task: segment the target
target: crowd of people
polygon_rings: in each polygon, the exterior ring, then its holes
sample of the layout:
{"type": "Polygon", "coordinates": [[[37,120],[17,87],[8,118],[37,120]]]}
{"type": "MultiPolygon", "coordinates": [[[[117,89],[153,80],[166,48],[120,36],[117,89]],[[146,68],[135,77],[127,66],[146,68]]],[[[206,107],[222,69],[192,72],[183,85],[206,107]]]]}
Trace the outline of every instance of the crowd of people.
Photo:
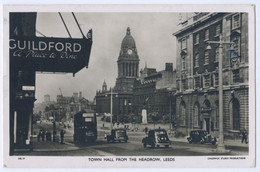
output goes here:
{"type": "MultiPolygon", "coordinates": [[[[40,141],[45,141],[46,138],[46,141],[50,141],[57,142],[58,140],[57,134],[56,130],[54,130],[52,135],[51,133],[52,132],[40,130],[37,136],[37,140],[39,141],[42,140],[40,141]]],[[[64,136],[66,132],[63,130],[61,130],[60,133],[60,143],[63,144],[64,144],[64,136]]]]}

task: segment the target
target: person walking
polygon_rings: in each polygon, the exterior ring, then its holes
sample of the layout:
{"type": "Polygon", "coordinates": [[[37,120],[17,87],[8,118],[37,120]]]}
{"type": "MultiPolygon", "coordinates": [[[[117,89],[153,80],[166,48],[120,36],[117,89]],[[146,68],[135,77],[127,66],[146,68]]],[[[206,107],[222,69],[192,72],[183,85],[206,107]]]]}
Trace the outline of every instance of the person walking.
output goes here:
{"type": "Polygon", "coordinates": [[[65,132],[66,131],[62,130],[60,132],[61,141],[60,144],[64,144],[63,141],[65,132]]]}
{"type": "Polygon", "coordinates": [[[41,135],[42,130],[40,130],[37,137],[37,140],[40,141],[41,135]]]}
{"type": "Polygon", "coordinates": [[[56,142],[56,134],[57,134],[55,130],[53,132],[53,142],[56,142]]]}
{"type": "Polygon", "coordinates": [[[248,134],[245,128],[242,132],[242,142],[241,140],[242,144],[245,140],[246,145],[248,143],[247,138],[248,134]]]}
{"type": "Polygon", "coordinates": [[[41,136],[43,142],[45,137],[45,132],[43,131],[41,131],[41,136]]]}
{"type": "Polygon", "coordinates": [[[148,130],[147,126],[146,128],[145,126],[145,134],[147,134],[148,130]]]}

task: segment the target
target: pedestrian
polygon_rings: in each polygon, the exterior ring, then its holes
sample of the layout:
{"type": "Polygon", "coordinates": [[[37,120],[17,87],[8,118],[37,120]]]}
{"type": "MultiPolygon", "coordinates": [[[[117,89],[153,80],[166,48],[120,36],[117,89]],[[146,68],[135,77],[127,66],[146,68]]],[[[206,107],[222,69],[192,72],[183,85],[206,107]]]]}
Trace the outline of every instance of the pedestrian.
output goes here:
{"type": "Polygon", "coordinates": [[[56,133],[57,135],[56,131],[53,131],[53,142],[56,142],[56,133]]]}
{"type": "Polygon", "coordinates": [[[62,130],[60,132],[61,141],[60,144],[64,144],[63,141],[65,132],[66,131],[62,130]]]}
{"type": "Polygon", "coordinates": [[[147,126],[146,128],[145,126],[145,134],[147,134],[148,130],[147,126]]]}
{"type": "Polygon", "coordinates": [[[43,141],[44,141],[45,136],[45,132],[43,131],[41,131],[42,142],[43,141]]]}
{"type": "Polygon", "coordinates": [[[242,142],[241,140],[242,144],[245,140],[246,145],[248,143],[247,138],[248,134],[245,128],[242,132],[242,142]]]}
{"type": "Polygon", "coordinates": [[[56,130],[56,124],[54,120],[53,123],[53,130],[56,130]]]}
{"type": "Polygon", "coordinates": [[[48,130],[46,133],[46,139],[47,141],[51,141],[51,134],[48,130]]]}
{"type": "Polygon", "coordinates": [[[37,136],[37,140],[40,141],[41,135],[41,131],[43,130],[40,130],[37,136]]]}

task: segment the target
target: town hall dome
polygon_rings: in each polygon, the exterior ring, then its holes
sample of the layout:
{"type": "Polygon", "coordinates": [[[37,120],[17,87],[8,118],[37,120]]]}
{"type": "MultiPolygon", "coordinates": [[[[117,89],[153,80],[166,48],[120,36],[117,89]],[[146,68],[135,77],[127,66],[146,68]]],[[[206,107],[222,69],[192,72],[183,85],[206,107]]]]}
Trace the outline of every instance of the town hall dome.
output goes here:
{"type": "Polygon", "coordinates": [[[131,36],[130,28],[128,26],[127,30],[126,35],[123,40],[121,45],[121,49],[124,48],[135,48],[136,47],[134,38],[131,36]]]}

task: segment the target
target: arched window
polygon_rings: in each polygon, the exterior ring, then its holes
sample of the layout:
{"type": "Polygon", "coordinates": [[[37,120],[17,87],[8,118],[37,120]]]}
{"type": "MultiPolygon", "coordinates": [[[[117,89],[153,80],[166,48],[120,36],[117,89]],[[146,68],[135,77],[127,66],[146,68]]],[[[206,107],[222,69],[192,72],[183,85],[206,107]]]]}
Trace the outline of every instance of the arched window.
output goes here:
{"type": "Polygon", "coordinates": [[[179,120],[180,125],[183,126],[185,125],[185,121],[186,111],[186,106],[184,102],[182,101],[180,105],[179,120]]]}
{"type": "Polygon", "coordinates": [[[232,118],[233,128],[235,130],[240,130],[240,107],[239,103],[237,99],[233,99],[232,104],[232,116],[233,120],[232,118]]]}
{"type": "Polygon", "coordinates": [[[199,126],[200,117],[199,110],[199,104],[197,103],[195,103],[194,108],[194,113],[193,122],[194,126],[197,126],[195,127],[199,126]]]}

